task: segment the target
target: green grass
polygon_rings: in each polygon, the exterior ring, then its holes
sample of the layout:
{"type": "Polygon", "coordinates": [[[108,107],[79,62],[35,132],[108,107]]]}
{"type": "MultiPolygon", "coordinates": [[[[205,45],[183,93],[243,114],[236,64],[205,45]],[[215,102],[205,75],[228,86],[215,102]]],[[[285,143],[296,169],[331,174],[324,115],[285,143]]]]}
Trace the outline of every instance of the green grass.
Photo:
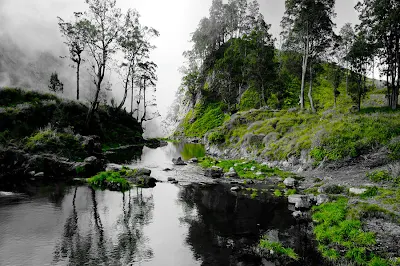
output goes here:
{"type": "Polygon", "coordinates": [[[277,197],[281,197],[283,195],[281,191],[278,189],[276,189],[273,194],[277,197]]]}
{"type": "Polygon", "coordinates": [[[361,218],[368,213],[377,212],[386,212],[382,208],[364,203],[355,205],[348,205],[348,199],[340,197],[335,202],[327,203],[314,207],[312,217],[315,223],[314,232],[318,244],[318,248],[322,255],[326,258],[333,261],[337,261],[344,256],[348,262],[354,263],[357,265],[391,265],[389,264],[376,264],[379,263],[389,263],[384,259],[376,256],[372,253],[372,249],[376,242],[374,233],[364,231],[362,225],[361,218]]]}
{"type": "Polygon", "coordinates": [[[88,179],[88,184],[93,187],[95,188],[102,189],[108,189],[114,187],[115,184],[119,184],[119,187],[121,191],[126,191],[130,189],[132,185],[128,182],[126,178],[121,177],[121,173],[119,172],[108,171],[106,172],[102,172],[97,175],[93,177],[88,179]]]}
{"type": "Polygon", "coordinates": [[[259,245],[260,248],[270,251],[272,251],[276,254],[280,256],[286,257],[294,260],[298,260],[300,258],[299,257],[295,251],[291,248],[287,248],[282,245],[281,243],[277,242],[271,241],[266,237],[265,237],[260,240],[259,245]]]}
{"type": "Polygon", "coordinates": [[[183,132],[185,136],[190,137],[202,137],[209,131],[222,125],[225,120],[229,118],[229,116],[225,115],[222,109],[222,104],[216,103],[218,104],[208,104],[207,106],[200,104],[196,105],[195,109],[188,112],[185,118],[182,122],[183,132]]]}
{"type": "Polygon", "coordinates": [[[297,193],[297,190],[295,189],[289,189],[285,192],[285,196],[288,197],[288,196],[293,195],[297,193]]]}
{"type": "Polygon", "coordinates": [[[48,126],[47,128],[40,130],[36,133],[26,139],[24,146],[25,149],[30,152],[50,152],[59,154],[67,157],[72,159],[79,160],[84,159],[86,153],[83,147],[77,138],[73,135],[69,133],[62,133],[48,126]]]}
{"type": "Polygon", "coordinates": [[[265,165],[260,164],[254,161],[234,160],[217,160],[210,157],[200,158],[199,163],[203,168],[209,168],[213,166],[217,166],[222,168],[224,172],[228,172],[232,166],[238,174],[240,178],[247,179],[258,179],[262,180],[266,177],[279,176],[283,178],[289,177],[294,175],[293,174],[283,171],[277,168],[271,168],[265,165]],[[262,175],[257,175],[258,172],[262,173],[262,175]],[[253,167],[254,171],[251,170],[253,167]]]}

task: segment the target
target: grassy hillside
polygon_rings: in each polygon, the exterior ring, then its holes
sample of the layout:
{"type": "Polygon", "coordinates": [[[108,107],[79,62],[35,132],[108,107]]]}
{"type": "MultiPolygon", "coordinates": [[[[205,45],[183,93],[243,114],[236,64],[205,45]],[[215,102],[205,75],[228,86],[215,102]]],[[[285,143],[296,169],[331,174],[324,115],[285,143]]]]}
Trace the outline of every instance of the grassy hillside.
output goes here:
{"type": "Polygon", "coordinates": [[[100,137],[102,143],[106,145],[121,144],[128,144],[143,143],[142,135],[143,131],[139,123],[127,113],[122,111],[117,111],[107,106],[100,106],[92,124],[88,128],[86,125],[86,118],[88,110],[87,106],[79,102],[60,99],[54,95],[19,89],[9,88],[0,88],[0,143],[7,144],[20,142],[23,138],[33,136],[49,125],[55,130],[64,131],[67,129],[75,134],[86,135],[96,135],[100,137]]]}
{"type": "Polygon", "coordinates": [[[276,100],[272,96],[267,102],[267,107],[259,109],[259,95],[250,87],[242,96],[238,112],[234,114],[228,112],[226,106],[222,103],[208,103],[204,100],[188,113],[175,134],[190,137],[202,138],[206,135],[206,141],[213,145],[217,145],[224,148],[245,149],[248,153],[265,159],[282,161],[292,157],[298,158],[311,156],[315,164],[325,161],[339,161],[345,159],[353,158],[382,149],[389,154],[390,159],[400,159],[400,112],[383,107],[385,100],[385,90],[374,87],[372,81],[368,81],[368,92],[364,98],[361,112],[354,111],[351,97],[346,93],[346,83],[344,79],[338,88],[339,94],[335,108],[332,85],[326,78],[330,65],[324,64],[321,68],[314,84],[314,97],[315,105],[318,111],[314,114],[308,111],[300,111],[296,108],[285,108],[274,110],[276,100]]]}

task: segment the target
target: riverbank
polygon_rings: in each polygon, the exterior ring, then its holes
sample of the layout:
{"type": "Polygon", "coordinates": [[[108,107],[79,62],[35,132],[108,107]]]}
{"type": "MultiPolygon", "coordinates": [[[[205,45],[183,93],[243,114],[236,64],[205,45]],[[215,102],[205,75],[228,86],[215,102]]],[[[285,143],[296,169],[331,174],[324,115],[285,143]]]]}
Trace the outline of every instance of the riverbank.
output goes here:
{"type": "MultiPolygon", "coordinates": [[[[211,104],[208,108],[196,106],[193,111],[189,112],[172,138],[194,140],[205,144],[208,155],[215,159],[205,159],[214,163],[206,167],[214,166],[221,167],[226,176],[234,175],[233,170],[243,179],[261,180],[265,179],[275,184],[276,188],[272,193],[278,197],[287,195],[288,201],[293,203],[293,214],[300,219],[307,218],[314,221],[312,237],[318,242],[320,254],[332,265],[399,265],[400,227],[400,196],[399,129],[400,113],[383,108],[369,107],[358,113],[350,113],[345,109],[328,110],[315,114],[294,109],[284,110],[259,109],[239,112],[229,116],[223,112],[219,105],[214,110],[211,104]],[[355,249],[349,245],[350,238],[334,238],[344,232],[357,238],[370,237],[368,241],[355,242],[355,249]],[[282,182],[290,175],[296,179],[296,188],[286,188],[282,182]],[[315,219],[322,213],[329,218],[342,208],[340,218],[333,220],[315,219]],[[328,231],[327,235],[320,235],[317,230],[328,231]],[[241,162],[246,165],[246,171],[240,166],[241,162]],[[354,231],[349,230],[346,226],[354,226],[354,231]],[[218,114],[217,119],[213,121],[213,114],[218,114]],[[319,207],[310,208],[320,201],[319,207]],[[252,172],[250,163],[256,167],[252,172]],[[308,207],[296,208],[295,205],[308,207]],[[214,121],[219,121],[216,127],[214,121]]],[[[255,188],[248,188],[247,181],[239,179],[233,186],[235,190],[249,191],[249,195],[255,198],[262,190],[255,188]]],[[[371,96],[379,96],[377,92],[371,92],[371,96]]],[[[260,184],[265,181],[255,181],[260,184]]]]}
{"type": "Polygon", "coordinates": [[[17,182],[28,179],[33,180],[45,179],[50,180],[72,179],[78,177],[90,177],[105,169],[107,163],[112,155],[121,151],[128,153],[130,158],[132,154],[140,155],[143,146],[147,145],[155,147],[162,144],[157,140],[145,140],[142,136],[143,130],[140,124],[127,112],[107,106],[100,105],[93,119],[89,125],[85,122],[89,107],[81,102],[68,100],[60,98],[55,95],[26,90],[10,88],[0,88],[0,179],[1,183],[10,182],[17,182]]]}

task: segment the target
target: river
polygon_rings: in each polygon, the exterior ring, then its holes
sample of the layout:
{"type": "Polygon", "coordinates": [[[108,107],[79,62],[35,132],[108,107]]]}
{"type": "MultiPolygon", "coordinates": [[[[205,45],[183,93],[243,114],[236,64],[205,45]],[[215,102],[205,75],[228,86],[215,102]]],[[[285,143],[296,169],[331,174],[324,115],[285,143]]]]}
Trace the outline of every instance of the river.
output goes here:
{"type": "Polygon", "coordinates": [[[145,189],[136,188],[124,193],[94,190],[86,186],[76,186],[63,184],[39,185],[32,184],[15,194],[0,193],[0,266],[85,265],[216,265],[279,265],[256,256],[254,249],[262,235],[266,234],[293,247],[303,260],[292,265],[320,265],[314,253],[313,245],[306,232],[309,228],[308,223],[299,223],[293,217],[284,198],[276,198],[271,195],[265,195],[257,200],[230,192],[230,184],[207,184],[210,180],[202,175],[202,169],[195,165],[181,166],[177,167],[172,165],[171,158],[181,156],[184,160],[205,155],[204,146],[193,144],[169,144],[167,146],[155,149],[144,147],[140,155],[125,162],[134,167],[145,167],[152,170],[152,176],[164,182],[158,183],[155,188],[145,189]],[[167,182],[168,177],[176,178],[180,184],[171,184],[167,182]],[[169,172],[162,171],[166,167],[175,169],[169,172]]]}

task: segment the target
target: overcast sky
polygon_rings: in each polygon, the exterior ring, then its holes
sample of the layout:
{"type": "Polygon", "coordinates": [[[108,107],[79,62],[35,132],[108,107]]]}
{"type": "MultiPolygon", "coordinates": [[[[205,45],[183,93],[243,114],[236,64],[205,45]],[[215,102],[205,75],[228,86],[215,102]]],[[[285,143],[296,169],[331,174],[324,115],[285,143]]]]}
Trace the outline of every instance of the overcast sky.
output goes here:
{"type": "MultiPolygon", "coordinates": [[[[158,65],[158,75],[159,79],[157,97],[160,113],[165,114],[173,100],[176,91],[180,84],[181,76],[178,70],[182,65],[184,60],[181,53],[191,48],[190,40],[190,33],[194,31],[201,17],[207,16],[212,0],[117,0],[118,5],[124,10],[134,8],[140,11],[142,24],[156,28],[162,35],[153,41],[157,48],[153,53],[152,58],[158,65]]],[[[83,0],[0,0],[0,31],[11,33],[15,42],[25,50],[33,53],[44,50],[51,51],[57,55],[61,55],[64,49],[57,25],[57,16],[67,19],[71,17],[73,11],[85,11],[86,5],[83,0]]],[[[272,24],[272,32],[279,41],[279,25],[284,12],[284,0],[260,0],[261,10],[268,24],[272,24]]],[[[339,29],[345,22],[357,23],[357,15],[354,10],[355,0],[337,0],[336,7],[337,17],[335,21],[339,29]]],[[[117,97],[122,95],[122,91],[115,88],[114,92],[117,97]]]]}

